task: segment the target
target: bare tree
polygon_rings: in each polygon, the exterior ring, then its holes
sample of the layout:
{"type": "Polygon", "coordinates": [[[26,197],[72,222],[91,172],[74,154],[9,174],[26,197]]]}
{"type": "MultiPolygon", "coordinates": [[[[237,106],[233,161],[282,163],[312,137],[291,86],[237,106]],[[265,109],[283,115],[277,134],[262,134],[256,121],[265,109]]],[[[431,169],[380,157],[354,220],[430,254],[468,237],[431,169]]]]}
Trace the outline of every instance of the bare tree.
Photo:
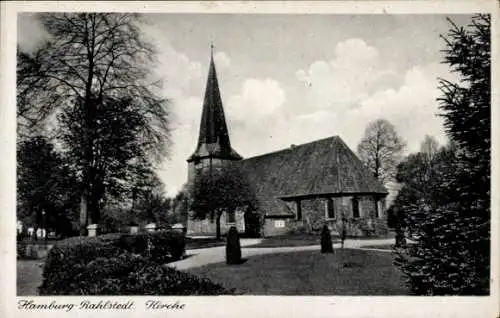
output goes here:
{"type": "MultiPolygon", "coordinates": [[[[100,203],[104,194],[102,190],[94,191],[105,184],[102,173],[107,170],[97,167],[103,161],[98,157],[106,148],[99,136],[99,130],[110,123],[117,124],[119,116],[130,116],[134,121],[128,128],[140,146],[141,152],[137,155],[152,161],[156,161],[166,154],[169,139],[167,101],[159,95],[156,90],[160,83],[149,82],[150,67],[154,61],[155,51],[151,44],[144,40],[141,31],[141,18],[139,14],[119,13],[44,13],[37,15],[49,34],[48,40],[32,53],[18,51],[17,85],[18,119],[20,126],[28,130],[53,127],[54,138],[62,138],[61,143],[70,150],[81,153],[74,161],[80,172],[82,188],[82,200],[85,201],[93,222],[98,222],[100,215],[100,203]],[[125,107],[114,107],[121,102],[127,103],[125,107]],[[113,105],[113,111],[107,111],[106,106],[113,105]]],[[[108,129],[107,141],[112,143],[115,135],[123,133],[108,129]]],[[[117,163],[130,162],[138,159],[129,157],[124,159],[118,158],[117,163]]]]}
{"type": "Polygon", "coordinates": [[[420,146],[420,152],[424,154],[429,162],[433,159],[434,156],[438,153],[439,149],[440,146],[435,137],[428,135],[426,135],[420,146]]]}
{"type": "Polygon", "coordinates": [[[365,130],[364,135],[357,149],[358,154],[363,162],[373,173],[375,177],[383,183],[393,181],[396,173],[397,165],[401,158],[405,143],[397,133],[393,125],[388,121],[384,119],[378,119],[368,124],[365,130]]]}

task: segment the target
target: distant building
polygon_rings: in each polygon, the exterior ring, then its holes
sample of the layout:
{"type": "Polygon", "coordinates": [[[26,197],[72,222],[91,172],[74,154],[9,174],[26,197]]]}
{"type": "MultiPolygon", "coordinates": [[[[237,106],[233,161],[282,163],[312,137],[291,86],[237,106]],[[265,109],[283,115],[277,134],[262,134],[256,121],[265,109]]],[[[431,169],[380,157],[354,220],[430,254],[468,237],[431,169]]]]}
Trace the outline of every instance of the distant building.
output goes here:
{"type": "MultiPolygon", "coordinates": [[[[348,235],[357,236],[376,235],[386,231],[385,199],[388,192],[343,141],[339,136],[335,136],[300,145],[294,145],[286,149],[245,159],[240,156],[231,146],[221,98],[213,56],[211,56],[210,64],[202,112],[198,142],[195,151],[188,159],[188,184],[195,182],[197,171],[230,165],[239,167],[254,189],[257,199],[257,211],[264,219],[260,232],[264,236],[275,236],[289,233],[316,232],[326,223],[335,235],[344,227],[348,235]]],[[[248,211],[241,209],[221,217],[221,229],[224,234],[231,225],[236,225],[240,232],[246,231],[245,215],[248,211]]],[[[187,220],[187,234],[212,235],[216,232],[215,222],[208,218],[204,220],[187,220]]]]}

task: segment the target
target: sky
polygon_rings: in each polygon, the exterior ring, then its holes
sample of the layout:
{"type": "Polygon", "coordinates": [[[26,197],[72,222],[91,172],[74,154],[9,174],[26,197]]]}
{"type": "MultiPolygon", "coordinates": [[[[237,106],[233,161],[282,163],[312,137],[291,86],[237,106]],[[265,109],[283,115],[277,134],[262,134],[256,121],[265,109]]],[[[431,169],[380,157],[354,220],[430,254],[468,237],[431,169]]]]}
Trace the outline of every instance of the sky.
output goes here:
{"type": "MultiPolygon", "coordinates": [[[[437,78],[457,79],[442,62],[444,41],[440,38],[450,27],[445,15],[425,15],[269,14],[163,14],[147,14],[148,24],[143,28],[144,34],[158,49],[158,61],[151,72],[164,78],[163,95],[171,100],[172,123],[172,145],[169,155],[157,170],[165,184],[167,195],[174,195],[187,180],[187,159],[195,149],[210,58],[210,42],[214,44],[214,56],[232,147],[245,158],[336,135],[340,136],[354,152],[369,122],[381,118],[389,120],[406,143],[406,153],[415,152],[426,134],[434,136],[443,145],[446,140],[436,98],[440,95],[437,78]]],[[[18,40],[21,50],[30,51],[47,35],[33,14],[19,15],[18,40]]],[[[458,25],[466,25],[470,19],[470,15],[450,15],[451,19],[458,25]]]]}

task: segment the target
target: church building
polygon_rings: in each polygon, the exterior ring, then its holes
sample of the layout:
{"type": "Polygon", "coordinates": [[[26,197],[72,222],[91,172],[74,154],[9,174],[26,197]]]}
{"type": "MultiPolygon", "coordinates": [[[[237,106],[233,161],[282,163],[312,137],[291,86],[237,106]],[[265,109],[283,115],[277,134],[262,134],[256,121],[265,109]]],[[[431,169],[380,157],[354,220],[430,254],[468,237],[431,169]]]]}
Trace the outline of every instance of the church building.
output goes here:
{"type": "MultiPolygon", "coordinates": [[[[254,191],[257,202],[256,211],[261,217],[260,235],[265,237],[297,233],[318,233],[325,224],[329,226],[333,234],[337,236],[343,228],[351,236],[374,236],[383,235],[387,232],[385,207],[386,189],[373,175],[338,135],[299,145],[293,145],[285,149],[245,159],[235,151],[231,145],[217,78],[216,70],[212,53],[209,69],[202,111],[198,141],[195,151],[188,159],[188,184],[195,182],[196,171],[214,167],[224,168],[229,165],[237,166],[247,178],[254,191]]],[[[221,215],[221,231],[224,235],[231,226],[236,226],[239,232],[244,233],[248,231],[245,214],[250,212],[243,209],[221,215]]],[[[188,235],[215,235],[216,231],[215,221],[209,219],[195,220],[188,218],[187,229],[188,235]]]]}

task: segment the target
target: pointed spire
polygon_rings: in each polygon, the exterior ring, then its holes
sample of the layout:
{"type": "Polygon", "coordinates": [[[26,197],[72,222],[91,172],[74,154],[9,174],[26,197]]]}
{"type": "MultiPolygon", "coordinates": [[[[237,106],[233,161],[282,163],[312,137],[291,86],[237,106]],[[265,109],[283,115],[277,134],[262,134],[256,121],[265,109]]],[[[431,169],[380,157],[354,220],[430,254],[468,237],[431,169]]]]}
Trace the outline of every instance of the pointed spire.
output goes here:
{"type": "Polygon", "coordinates": [[[194,153],[189,157],[188,162],[198,159],[207,158],[215,158],[233,160],[239,160],[243,158],[231,148],[228,130],[226,123],[217,77],[213,54],[213,43],[211,43],[211,52],[210,63],[205,93],[197,147],[194,153]]]}

